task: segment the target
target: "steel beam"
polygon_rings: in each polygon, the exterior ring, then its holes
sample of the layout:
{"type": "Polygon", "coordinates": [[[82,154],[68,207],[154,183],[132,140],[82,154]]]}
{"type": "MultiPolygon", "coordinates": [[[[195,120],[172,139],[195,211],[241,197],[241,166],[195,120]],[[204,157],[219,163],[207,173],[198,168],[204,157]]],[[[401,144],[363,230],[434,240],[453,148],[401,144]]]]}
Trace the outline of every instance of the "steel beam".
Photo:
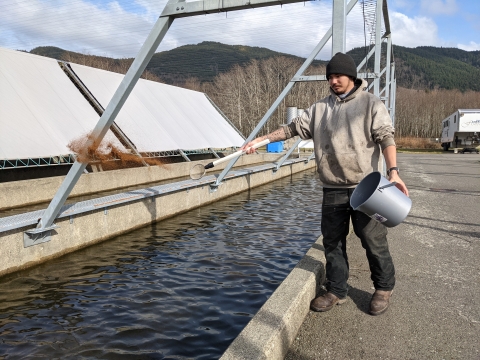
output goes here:
{"type": "Polygon", "coordinates": [[[212,148],[207,149],[210,151],[211,151],[214,156],[218,159],[221,157],[217,154],[217,152],[212,148]]]}
{"type": "Polygon", "coordinates": [[[195,1],[187,2],[183,1],[169,2],[165,7],[160,17],[165,17],[178,18],[199,15],[240,10],[263,7],[293,3],[306,2],[302,0],[227,0],[206,0],[202,1],[195,1]]]}
{"type": "MultiPolygon", "coordinates": [[[[70,64],[62,61],[58,61],[60,66],[70,79],[78,88],[82,94],[88,101],[92,106],[98,115],[102,116],[105,110],[98,100],[95,97],[77,75],[70,66],[70,64]]],[[[133,143],[118,125],[114,121],[110,128],[110,129],[124,146],[128,149],[132,151],[141,161],[144,166],[149,166],[138,151],[136,147],[133,143]]]]}
{"type": "MultiPolygon", "coordinates": [[[[375,37],[375,54],[374,73],[380,73],[381,63],[382,34],[381,33],[382,26],[383,4],[383,0],[377,0],[376,6],[375,37]]],[[[374,86],[374,95],[379,97],[380,91],[380,77],[373,80],[374,86]]]]}
{"type": "Polygon", "coordinates": [[[391,67],[392,67],[391,72],[391,91],[390,114],[392,121],[394,127],[395,125],[395,120],[396,100],[396,83],[395,68],[395,64],[396,63],[392,62],[391,67]]]}
{"type": "Polygon", "coordinates": [[[188,157],[182,150],[183,149],[179,149],[177,150],[186,161],[189,162],[191,161],[188,157]]]}
{"type": "Polygon", "coordinates": [[[315,157],[315,152],[313,148],[312,154],[303,162],[307,163],[312,159],[315,157]]]}
{"type": "Polygon", "coordinates": [[[391,80],[390,76],[391,70],[391,57],[392,47],[391,34],[387,34],[387,42],[386,63],[386,73],[385,77],[386,81],[385,88],[385,95],[386,99],[385,104],[388,110],[390,107],[390,96],[391,80]]]}
{"type": "MultiPolygon", "coordinates": [[[[303,76],[293,77],[291,81],[296,82],[301,82],[322,81],[327,81],[326,75],[311,75],[309,76],[303,76]]],[[[366,79],[369,78],[373,78],[371,79],[377,78],[381,76],[381,72],[380,74],[372,73],[359,73],[358,72],[357,77],[366,79]]],[[[360,67],[357,67],[357,70],[360,70],[360,67]]]]}
{"type": "MultiPolygon", "coordinates": [[[[97,145],[99,144],[110,127],[147,65],[173,21],[173,19],[166,17],[161,17],[157,21],[144,43],[136,57],[99,120],[92,133],[90,144],[97,145]]],[[[37,225],[37,229],[44,229],[51,226],[68,196],[77,182],[79,178],[88,164],[75,162],[37,225]]]]}
{"type": "Polygon", "coordinates": [[[366,56],[362,61],[361,63],[357,65],[357,69],[361,69],[361,67],[362,67],[366,64],[369,59],[375,52],[375,48],[372,48],[366,56]]]}
{"type": "Polygon", "coordinates": [[[286,153],[276,164],[275,168],[273,170],[274,172],[278,171],[278,170],[288,158],[295,149],[300,143],[303,140],[299,137],[297,140],[294,144],[286,153]]]}
{"type": "Polygon", "coordinates": [[[331,56],[333,57],[337,52],[346,53],[346,21],[347,15],[346,8],[347,10],[346,0],[333,0],[332,23],[332,51],[331,56]]]}
{"type": "Polygon", "coordinates": [[[386,32],[385,31],[385,36],[389,35],[391,34],[390,21],[389,22],[388,7],[387,0],[382,0],[383,6],[382,10],[383,12],[383,16],[385,28],[386,32]]]}
{"type": "MultiPolygon", "coordinates": [[[[296,82],[291,80],[274,102],[250,135],[246,138],[245,144],[253,140],[258,133],[290,91],[296,82]]],[[[323,37],[296,73],[292,79],[296,77],[301,77],[305,71],[310,65],[318,54],[323,48],[332,35],[332,27],[330,27],[323,37]]],[[[214,189],[219,186],[226,175],[234,165],[238,159],[238,157],[231,160],[219,175],[216,182],[210,186],[214,189]]],[[[357,0],[350,0],[347,7],[347,14],[349,13],[357,2],[357,0]]]]}

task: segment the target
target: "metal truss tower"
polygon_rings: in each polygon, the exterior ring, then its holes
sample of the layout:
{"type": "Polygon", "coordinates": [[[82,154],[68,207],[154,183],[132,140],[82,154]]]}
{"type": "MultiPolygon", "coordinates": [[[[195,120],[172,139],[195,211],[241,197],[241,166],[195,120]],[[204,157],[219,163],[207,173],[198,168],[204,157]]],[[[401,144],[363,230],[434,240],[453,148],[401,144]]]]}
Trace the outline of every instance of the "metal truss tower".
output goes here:
{"type": "MultiPolygon", "coordinates": [[[[177,18],[262,7],[302,2],[305,0],[201,0],[188,2],[180,0],[169,0],[162,13],[147,38],[111,100],[105,109],[91,135],[92,142],[98,145],[114,122],[117,115],[173,22],[177,18]]],[[[387,0],[369,0],[376,1],[374,34],[375,44],[357,68],[359,71],[374,55],[374,67],[373,72],[359,73],[357,77],[369,79],[370,83],[369,88],[385,102],[393,122],[395,118],[395,92],[396,86],[395,67],[393,59],[390,26],[388,15],[387,0]],[[382,45],[386,41],[386,54],[382,56],[382,45]],[[386,29],[382,35],[382,23],[386,29]]],[[[327,81],[325,75],[304,76],[303,74],[328,41],[332,37],[332,57],[336,52],[346,52],[346,42],[347,16],[359,0],[332,0],[333,4],[332,25],[278,97],[246,140],[247,143],[254,138],[297,82],[314,81],[327,81]]],[[[36,238],[50,232],[56,227],[54,222],[71,191],[86,168],[87,164],[75,162],[37,225],[36,229],[26,231],[25,236],[36,238]]],[[[226,175],[235,164],[235,158],[225,168],[211,187],[213,191],[219,186],[226,175]]],[[[277,169],[290,154],[288,152],[278,164],[277,169]]],[[[364,3],[368,0],[360,0],[364,3]]],[[[296,145],[289,150],[294,149],[296,145]]]]}

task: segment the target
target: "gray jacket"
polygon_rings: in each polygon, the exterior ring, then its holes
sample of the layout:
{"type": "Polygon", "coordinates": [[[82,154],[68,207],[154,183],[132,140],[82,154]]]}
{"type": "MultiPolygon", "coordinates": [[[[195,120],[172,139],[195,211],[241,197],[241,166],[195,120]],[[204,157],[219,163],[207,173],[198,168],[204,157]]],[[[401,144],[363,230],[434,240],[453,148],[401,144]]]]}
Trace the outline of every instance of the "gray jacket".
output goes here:
{"type": "Polygon", "coordinates": [[[284,126],[285,131],[288,138],[298,135],[303,139],[313,139],[317,169],[320,180],[325,187],[342,188],[353,188],[368,174],[381,169],[381,152],[387,147],[395,144],[393,136],[394,132],[391,119],[385,106],[381,100],[366,90],[368,85],[365,80],[357,79],[355,85],[359,88],[342,100],[331,90],[331,94],[313,105],[300,116],[294,119],[291,124],[284,126]]]}

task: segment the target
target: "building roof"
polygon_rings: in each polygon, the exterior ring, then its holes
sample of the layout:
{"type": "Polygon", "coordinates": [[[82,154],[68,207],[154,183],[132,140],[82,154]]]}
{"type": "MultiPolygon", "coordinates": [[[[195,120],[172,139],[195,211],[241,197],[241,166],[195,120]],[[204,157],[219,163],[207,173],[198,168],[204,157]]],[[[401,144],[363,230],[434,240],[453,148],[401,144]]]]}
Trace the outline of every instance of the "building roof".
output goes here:
{"type": "MultiPolygon", "coordinates": [[[[71,153],[67,145],[72,141],[88,134],[97,124],[99,116],[63,71],[56,60],[26,53],[0,48],[0,159],[15,159],[49,157],[71,153]]],[[[190,150],[212,148],[225,148],[242,145],[244,140],[234,127],[220,114],[204,93],[194,91],[146,80],[140,79],[114,121],[136,147],[139,152],[157,152],[175,150],[190,150]]],[[[70,63],[73,70],[95,98],[106,108],[124,75],[70,63]]],[[[109,130],[104,139],[123,149],[123,147],[113,133],[109,130]]]]}

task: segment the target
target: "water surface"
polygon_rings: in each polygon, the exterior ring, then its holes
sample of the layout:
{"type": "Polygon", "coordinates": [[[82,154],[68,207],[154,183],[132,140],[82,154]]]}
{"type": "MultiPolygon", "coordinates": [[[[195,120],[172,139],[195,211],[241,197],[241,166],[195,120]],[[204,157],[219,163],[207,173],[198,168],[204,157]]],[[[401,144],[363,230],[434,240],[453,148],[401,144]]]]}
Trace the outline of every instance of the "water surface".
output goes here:
{"type": "Polygon", "coordinates": [[[293,268],[320,234],[321,189],[312,170],[293,176],[157,223],[65,256],[34,268],[0,278],[0,358],[11,359],[37,358],[86,359],[217,359],[293,268]]]}

